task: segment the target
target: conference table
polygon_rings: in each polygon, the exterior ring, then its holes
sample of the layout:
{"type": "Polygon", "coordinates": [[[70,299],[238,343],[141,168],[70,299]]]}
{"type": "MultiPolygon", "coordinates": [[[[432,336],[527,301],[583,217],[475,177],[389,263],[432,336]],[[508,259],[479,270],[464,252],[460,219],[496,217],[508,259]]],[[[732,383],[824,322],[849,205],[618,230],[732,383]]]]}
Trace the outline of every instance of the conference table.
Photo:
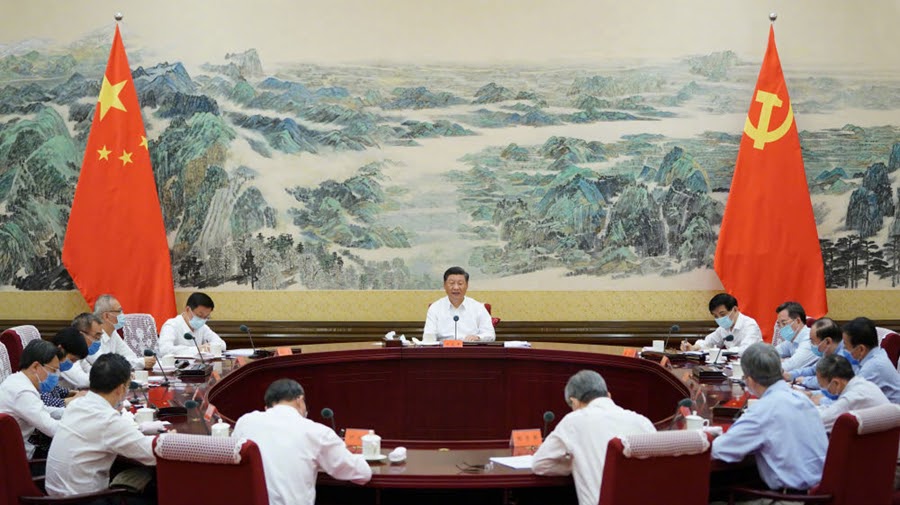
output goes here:
{"type": "MultiPolygon", "coordinates": [[[[244,413],[264,409],[263,395],[270,382],[282,378],[295,379],[303,386],[310,419],[330,426],[322,416],[322,408],[332,409],[336,429],[371,429],[381,436],[383,454],[400,445],[408,449],[408,459],[402,464],[372,463],[373,478],[364,488],[319,475],[317,503],[459,503],[577,503],[571,477],[544,477],[489,461],[492,456],[511,456],[510,433],[516,429],[551,429],[569,410],[562,393],[569,377],[581,369],[595,370],[603,376],[616,404],[645,415],[661,429],[669,429],[679,400],[704,396],[707,407],[725,402],[741,392],[740,386],[727,381],[700,384],[693,379],[690,363],[668,368],[650,360],[621,355],[621,348],[593,345],[538,343],[529,348],[477,345],[454,348],[432,347],[383,347],[381,341],[297,346],[291,354],[255,360],[226,358],[213,363],[214,374],[197,382],[175,382],[171,388],[151,388],[151,400],[160,406],[181,404],[190,399],[198,403],[186,416],[169,418],[180,432],[209,433],[209,422],[217,417],[232,424],[244,413]],[[555,420],[544,426],[544,413],[553,411],[555,420]]],[[[753,466],[715,464],[712,479],[713,487],[756,478],[753,466]]],[[[732,418],[712,419],[714,424],[729,424],[732,418]]],[[[710,418],[712,410],[706,407],[702,413],[710,418]]]]}

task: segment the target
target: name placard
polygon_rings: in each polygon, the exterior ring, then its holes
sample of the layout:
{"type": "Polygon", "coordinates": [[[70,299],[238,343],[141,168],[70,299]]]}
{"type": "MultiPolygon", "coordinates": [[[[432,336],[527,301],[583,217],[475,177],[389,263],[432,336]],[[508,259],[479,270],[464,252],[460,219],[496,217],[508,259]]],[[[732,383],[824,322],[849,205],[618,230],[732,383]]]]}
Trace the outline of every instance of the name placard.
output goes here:
{"type": "Polygon", "coordinates": [[[445,348],[459,348],[463,347],[463,341],[461,340],[450,339],[442,341],[442,346],[445,348]]]}
{"type": "Polygon", "coordinates": [[[347,428],[345,431],[345,445],[350,448],[356,447],[357,448],[362,448],[362,437],[368,433],[370,429],[357,429],[347,428]]]}
{"type": "Polygon", "coordinates": [[[214,405],[210,404],[209,405],[204,414],[204,418],[205,418],[207,422],[212,420],[213,416],[217,414],[217,409],[214,405]]]}
{"type": "Polygon", "coordinates": [[[286,346],[281,346],[283,347],[277,347],[276,350],[276,355],[279,356],[289,356],[293,354],[292,350],[290,347],[286,346]]]}
{"type": "Polygon", "coordinates": [[[510,446],[515,449],[530,448],[536,449],[542,442],[541,429],[519,429],[517,430],[512,430],[510,440],[510,446]]]}
{"type": "Polygon", "coordinates": [[[623,356],[636,358],[637,356],[637,349],[633,348],[626,348],[624,349],[623,350],[623,356]]]}
{"type": "Polygon", "coordinates": [[[240,356],[236,358],[236,363],[237,361],[238,366],[244,366],[248,363],[248,359],[247,358],[243,356],[240,356]]]}
{"type": "Polygon", "coordinates": [[[218,371],[214,370],[211,373],[211,375],[215,381],[217,381],[221,380],[221,376],[218,371]]]}

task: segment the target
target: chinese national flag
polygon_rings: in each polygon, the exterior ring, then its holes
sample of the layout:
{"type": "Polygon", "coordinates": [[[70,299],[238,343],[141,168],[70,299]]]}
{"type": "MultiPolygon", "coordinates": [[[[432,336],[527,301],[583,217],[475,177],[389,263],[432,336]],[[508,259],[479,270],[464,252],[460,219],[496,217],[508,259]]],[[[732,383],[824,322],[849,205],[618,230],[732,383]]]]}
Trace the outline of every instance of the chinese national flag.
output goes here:
{"type": "Polygon", "coordinates": [[[774,30],[770,27],[768,45],[746,120],[715,255],[715,270],[726,290],[738,299],[741,310],[757,320],[766,340],[771,340],[776,306],[786,301],[798,301],[811,317],[821,317],[827,313],[827,306],[822,256],[802,158],[798,132],[775,43],[774,30]]]}
{"type": "Polygon", "coordinates": [[[126,312],[152,314],[158,327],[176,313],[169,250],[149,154],[149,149],[136,92],[119,30],[117,26],[109,59],[98,100],[68,223],[62,254],[64,265],[88,303],[92,305],[99,295],[107,293],[116,296],[126,312]]]}

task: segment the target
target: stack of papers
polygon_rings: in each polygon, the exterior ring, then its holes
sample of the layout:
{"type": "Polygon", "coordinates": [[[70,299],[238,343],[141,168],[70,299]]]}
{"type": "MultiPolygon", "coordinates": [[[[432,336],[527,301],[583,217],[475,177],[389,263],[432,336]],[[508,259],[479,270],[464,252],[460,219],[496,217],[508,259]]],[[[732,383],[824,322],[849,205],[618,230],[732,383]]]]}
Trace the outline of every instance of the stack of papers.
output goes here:
{"type": "Polygon", "coordinates": [[[526,341],[504,341],[504,347],[509,348],[531,348],[531,344],[526,341]]]}
{"type": "Polygon", "coordinates": [[[491,457],[489,461],[516,469],[531,469],[533,459],[533,455],[525,455],[523,456],[499,457],[491,457]]]}

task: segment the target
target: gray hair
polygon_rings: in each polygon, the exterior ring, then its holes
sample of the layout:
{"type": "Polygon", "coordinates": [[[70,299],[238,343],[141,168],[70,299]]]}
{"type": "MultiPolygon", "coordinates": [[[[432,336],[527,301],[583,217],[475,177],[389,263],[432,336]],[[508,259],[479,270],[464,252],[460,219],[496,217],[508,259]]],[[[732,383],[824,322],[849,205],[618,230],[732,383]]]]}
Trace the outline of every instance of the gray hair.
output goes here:
{"type": "Polygon", "coordinates": [[[88,312],[84,312],[75,317],[72,322],[72,326],[85,333],[89,332],[93,323],[102,324],[102,320],[96,315],[92,313],[88,312]]]}
{"type": "Polygon", "coordinates": [[[118,301],[113,295],[109,294],[102,294],[96,299],[94,306],[94,314],[99,317],[104,313],[111,311],[114,305],[113,301],[118,301]]]}
{"type": "Polygon", "coordinates": [[[835,354],[831,354],[820,359],[816,365],[816,373],[824,379],[829,380],[836,378],[851,380],[855,375],[851,365],[847,359],[842,356],[835,354]]]}
{"type": "Polygon", "coordinates": [[[581,370],[572,376],[568,381],[565,387],[564,394],[566,403],[571,406],[570,398],[575,398],[580,402],[586,404],[597,398],[608,396],[608,390],[606,382],[600,374],[592,370],[581,370]]]}
{"type": "Polygon", "coordinates": [[[767,387],[783,379],[783,375],[780,356],[774,347],[769,344],[762,342],[757,342],[748,347],[741,355],[741,364],[744,374],[752,378],[762,386],[767,387]]]}

